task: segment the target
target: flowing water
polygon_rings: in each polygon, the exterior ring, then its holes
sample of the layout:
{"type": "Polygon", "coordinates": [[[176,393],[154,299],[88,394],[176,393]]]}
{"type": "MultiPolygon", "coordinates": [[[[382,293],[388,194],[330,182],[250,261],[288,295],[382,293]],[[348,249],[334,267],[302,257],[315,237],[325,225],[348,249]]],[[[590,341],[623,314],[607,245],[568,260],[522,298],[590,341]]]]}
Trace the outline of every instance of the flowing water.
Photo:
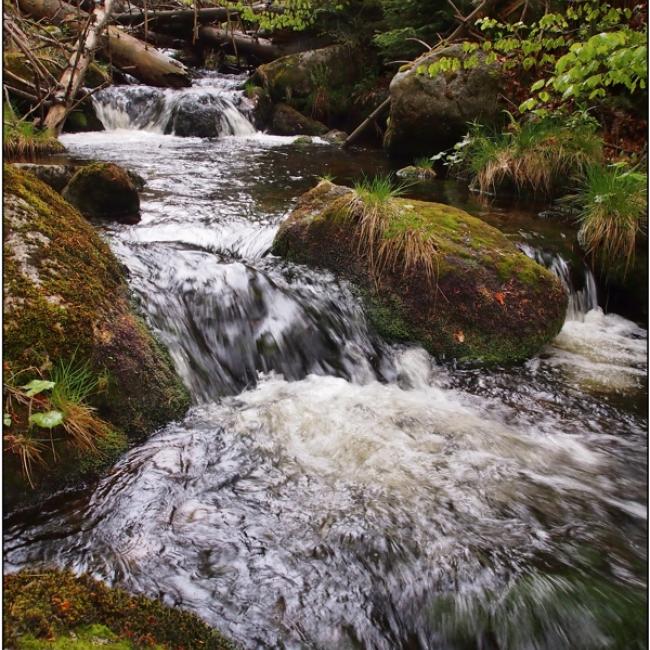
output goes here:
{"type": "MultiPolygon", "coordinates": [[[[79,158],[99,158],[125,164],[146,178],[141,224],[104,228],[112,248],[129,270],[131,287],[195,399],[190,412],[126,454],[96,486],[47,504],[37,512],[17,513],[5,521],[5,570],[46,562],[75,569],[195,612],[247,648],[516,648],[645,648],[647,499],[646,494],[646,331],[633,322],[599,310],[593,278],[571,255],[570,236],[525,209],[474,208],[483,218],[501,223],[526,253],[554,269],[572,295],[563,332],[537,357],[515,369],[469,370],[439,365],[419,346],[389,345],[372,333],[353,288],[328,273],[288,263],[268,254],[275,231],[296,198],[326,172],[345,182],[387,167],[378,152],[346,153],[318,141],[308,146],[254,132],[233,81],[214,76],[192,91],[163,91],[138,87],[114,88],[97,95],[100,116],[110,131],[64,137],[66,146],[79,158]],[[175,106],[207,96],[224,110],[215,116],[221,138],[178,137],[172,134],[175,106]]],[[[464,208],[472,198],[455,199],[453,185],[440,183],[430,192],[464,208]]]]}

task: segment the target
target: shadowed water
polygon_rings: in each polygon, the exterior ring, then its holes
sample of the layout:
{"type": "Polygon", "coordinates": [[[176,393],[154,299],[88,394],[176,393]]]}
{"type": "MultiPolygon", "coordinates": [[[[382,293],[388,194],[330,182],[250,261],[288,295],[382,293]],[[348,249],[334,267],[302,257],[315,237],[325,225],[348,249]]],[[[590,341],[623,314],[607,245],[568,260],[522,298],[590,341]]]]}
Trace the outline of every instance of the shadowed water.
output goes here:
{"type": "MultiPolygon", "coordinates": [[[[530,255],[552,266],[573,293],[570,317],[557,339],[536,358],[513,369],[465,370],[438,365],[421,347],[388,345],[371,332],[354,289],[329,273],[289,264],[267,253],[277,227],[297,196],[326,172],[348,181],[386,166],[379,153],[344,153],[319,142],[297,150],[292,139],[255,134],[207,140],[130,129],[65,137],[73,154],[125,163],[146,178],[141,224],[104,230],[111,246],[129,270],[131,287],[193,395],[195,404],[183,422],[171,424],[128,453],[99,484],[73,498],[54,500],[38,512],[19,513],[5,521],[5,568],[44,562],[73,568],[194,611],[247,648],[645,648],[646,500],[646,331],[624,318],[595,309],[595,291],[583,267],[569,271],[570,238],[518,205],[510,233],[530,255]]],[[[502,209],[483,208],[486,219],[504,220],[502,209]]],[[[441,184],[431,191],[454,197],[453,185],[441,184]]]]}

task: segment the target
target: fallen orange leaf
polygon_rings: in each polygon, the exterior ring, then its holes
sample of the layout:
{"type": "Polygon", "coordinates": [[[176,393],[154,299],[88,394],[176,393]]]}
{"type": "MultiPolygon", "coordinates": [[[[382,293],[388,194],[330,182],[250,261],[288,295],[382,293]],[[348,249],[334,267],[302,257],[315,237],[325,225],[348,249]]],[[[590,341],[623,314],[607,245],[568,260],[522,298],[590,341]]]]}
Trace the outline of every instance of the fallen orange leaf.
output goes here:
{"type": "Polygon", "coordinates": [[[454,340],[459,343],[463,343],[465,338],[464,333],[460,330],[456,331],[453,335],[454,336],[454,340]]]}
{"type": "Polygon", "coordinates": [[[505,294],[502,292],[495,292],[494,295],[495,300],[501,305],[505,305],[505,294]]]}

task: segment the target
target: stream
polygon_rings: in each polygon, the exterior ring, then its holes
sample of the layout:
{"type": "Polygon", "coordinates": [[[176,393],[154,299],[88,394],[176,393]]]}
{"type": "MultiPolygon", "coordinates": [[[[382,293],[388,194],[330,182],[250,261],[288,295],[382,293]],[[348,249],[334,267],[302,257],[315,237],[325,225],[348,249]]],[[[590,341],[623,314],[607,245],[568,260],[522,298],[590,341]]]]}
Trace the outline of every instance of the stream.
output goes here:
{"type": "Polygon", "coordinates": [[[599,309],[593,277],[573,251],[572,234],[525,204],[482,204],[453,181],[437,181],[415,195],[456,205],[501,227],[528,253],[560,276],[571,296],[568,318],[557,339],[527,364],[507,369],[464,369],[438,363],[419,347],[387,344],[372,331],[354,289],[327,272],[289,263],[268,253],[274,234],[298,196],[327,173],[343,184],[390,168],[380,151],[344,151],[317,139],[308,145],[254,131],[239,87],[243,78],[210,74],[189,90],[171,91],[133,86],[113,87],[96,94],[94,101],[106,131],[62,136],[73,157],[113,161],[133,169],[145,179],[140,224],[102,226],[103,233],[126,268],[137,301],[192,394],[193,405],[183,422],[173,422],[127,453],[98,484],[50,501],[38,510],[10,515],[5,522],[5,572],[44,563],[65,567],[190,610],[246,648],[391,649],[626,649],[646,647],[647,503],[647,331],[634,322],[599,309]],[[179,137],[184,107],[198,104],[206,111],[205,125],[220,137],[179,137]]]}

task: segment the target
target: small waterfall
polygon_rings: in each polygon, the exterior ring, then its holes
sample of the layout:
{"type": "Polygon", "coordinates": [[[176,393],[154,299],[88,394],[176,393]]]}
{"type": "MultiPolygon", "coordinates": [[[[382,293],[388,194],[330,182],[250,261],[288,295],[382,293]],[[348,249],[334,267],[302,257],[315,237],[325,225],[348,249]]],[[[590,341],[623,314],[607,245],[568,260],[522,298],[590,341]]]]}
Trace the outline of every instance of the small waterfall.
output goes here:
{"type": "Polygon", "coordinates": [[[580,288],[576,288],[575,277],[569,264],[559,253],[543,251],[527,244],[521,243],[518,248],[526,255],[547,268],[557,276],[567,291],[569,296],[566,318],[567,321],[584,321],[585,315],[591,310],[598,307],[597,290],[595,279],[591,270],[585,264],[584,269],[584,285],[580,288]]]}
{"type": "Polygon", "coordinates": [[[148,131],[163,134],[171,134],[183,137],[215,137],[232,135],[237,136],[254,134],[255,129],[245,114],[250,114],[251,106],[241,91],[237,90],[242,78],[228,78],[224,75],[213,75],[200,78],[191,89],[163,89],[139,85],[112,86],[96,93],[92,98],[96,114],[106,130],[124,129],[148,131]]]}

